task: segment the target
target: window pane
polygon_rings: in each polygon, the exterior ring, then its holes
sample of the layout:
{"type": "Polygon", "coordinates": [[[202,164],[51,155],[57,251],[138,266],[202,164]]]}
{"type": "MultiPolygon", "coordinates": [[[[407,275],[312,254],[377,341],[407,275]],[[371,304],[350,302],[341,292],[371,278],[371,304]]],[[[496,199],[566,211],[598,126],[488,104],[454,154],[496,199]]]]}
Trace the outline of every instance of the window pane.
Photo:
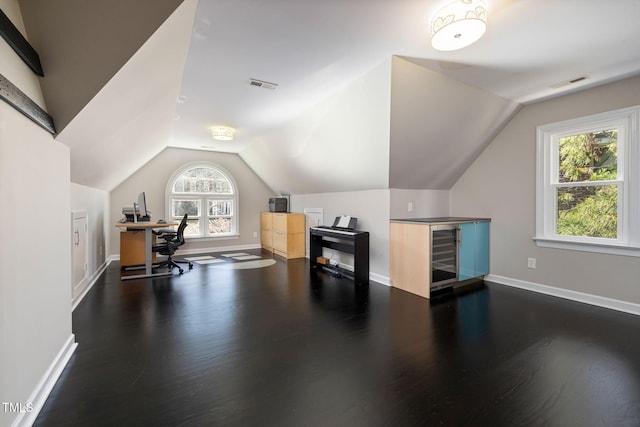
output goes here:
{"type": "Polygon", "coordinates": [[[607,238],[617,238],[618,220],[618,189],[617,185],[596,186],[557,187],[557,198],[558,212],[556,233],[560,235],[607,238]]]}
{"type": "Polygon", "coordinates": [[[179,176],[174,183],[173,188],[173,193],[206,193],[229,194],[233,194],[231,183],[220,171],[214,168],[202,167],[196,167],[186,171],[179,176]]]}
{"type": "Polygon", "coordinates": [[[201,201],[196,199],[197,200],[175,200],[174,198],[172,205],[172,215],[176,217],[183,217],[185,213],[190,217],[200,217],[200,207],[201,201]]]}
{"type": "Polygon", "coordinates": [[[231,233],[231,218],[223,217],[217,217],[215,218],[209,218],[209,234],[227,233],[231,233]]]}
{"type": "Polygon", "coordinates": [[[198,219],[188,219],[187,224],[187,226],[184,231],[184,236],[189,237],[193,237],[200,236],[200,220],[198,219]]]}
{"type": "Polygon", "coordinates": [[[208,200],[208,212],[209,216],[232,215],[232,200],[208,200]]]}
{"type": "Polygon", "coordinates": [[[559,139],[559,182],[572,182],[606,180],[617,180],[617,147],[618,129],[611,129],[597,132],[578,134],[559,139]]]}

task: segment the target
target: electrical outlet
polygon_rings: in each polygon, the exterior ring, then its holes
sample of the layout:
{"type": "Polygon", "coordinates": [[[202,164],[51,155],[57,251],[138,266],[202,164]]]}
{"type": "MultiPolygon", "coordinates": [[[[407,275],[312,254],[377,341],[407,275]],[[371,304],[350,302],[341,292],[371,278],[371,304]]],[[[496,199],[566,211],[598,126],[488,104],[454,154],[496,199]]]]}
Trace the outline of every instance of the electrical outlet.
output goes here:
{"type": "Polygon", "coordinates": [[[534,258],[528,258],[528,268],[535,269],[536,267],[536,259],[534,258]]]}
{"type": "Polygon", "coordinates": [[[253,233],[253,237],[256,238],[257,238],[257,233],[255,230],[253,233]]]}
{"type": "Polygon", "coordinates": [[[412,202],[408,202],[407,208],[408,212],[412,212],[413,210],[413,204],[412,202]]]}

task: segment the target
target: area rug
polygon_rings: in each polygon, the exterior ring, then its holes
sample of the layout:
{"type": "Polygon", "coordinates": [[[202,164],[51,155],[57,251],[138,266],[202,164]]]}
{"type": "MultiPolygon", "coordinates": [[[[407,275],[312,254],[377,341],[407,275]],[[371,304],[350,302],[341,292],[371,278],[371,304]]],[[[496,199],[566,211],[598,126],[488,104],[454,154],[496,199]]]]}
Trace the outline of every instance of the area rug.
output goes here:
{"type": "Polygon", "coordinates": [[[258,259],[260,260],[243,261],[239,262],[227,263],[216,265],[212,265],[208,268],[225,269],[249,269],[262,268],[270,266],[276,264],[276,261],[273,259],[258,259]]]}

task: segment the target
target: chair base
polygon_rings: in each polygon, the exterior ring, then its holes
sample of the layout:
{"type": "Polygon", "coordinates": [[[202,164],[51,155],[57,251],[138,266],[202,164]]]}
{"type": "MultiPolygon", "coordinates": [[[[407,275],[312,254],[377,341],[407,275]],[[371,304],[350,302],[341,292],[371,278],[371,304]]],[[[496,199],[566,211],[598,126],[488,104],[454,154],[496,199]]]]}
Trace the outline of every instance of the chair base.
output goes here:
{"type": "Polygon", "coordinates": [[[184,269],[178,264],[188,264],[189,270],[193,269],[193,263],[189,261],[179,261],[175,260],[170,256],[167,260],[154,264],[153,267],[154,269],[157,268],[167,267],[170,272],[173,268],[177,268],[180,274],[184,274],[184,269]]]}

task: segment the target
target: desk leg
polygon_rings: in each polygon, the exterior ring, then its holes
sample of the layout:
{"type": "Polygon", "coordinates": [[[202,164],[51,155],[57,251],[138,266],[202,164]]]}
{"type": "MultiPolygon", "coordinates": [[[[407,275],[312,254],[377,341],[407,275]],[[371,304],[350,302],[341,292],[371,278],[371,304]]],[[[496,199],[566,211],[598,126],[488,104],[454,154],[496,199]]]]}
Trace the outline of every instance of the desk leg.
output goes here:
{"type": "Polygon", "coordinates": [[[152,273],[152,229],[148,227],[145,231],[145,275],[151,275],[152,273]]]}

